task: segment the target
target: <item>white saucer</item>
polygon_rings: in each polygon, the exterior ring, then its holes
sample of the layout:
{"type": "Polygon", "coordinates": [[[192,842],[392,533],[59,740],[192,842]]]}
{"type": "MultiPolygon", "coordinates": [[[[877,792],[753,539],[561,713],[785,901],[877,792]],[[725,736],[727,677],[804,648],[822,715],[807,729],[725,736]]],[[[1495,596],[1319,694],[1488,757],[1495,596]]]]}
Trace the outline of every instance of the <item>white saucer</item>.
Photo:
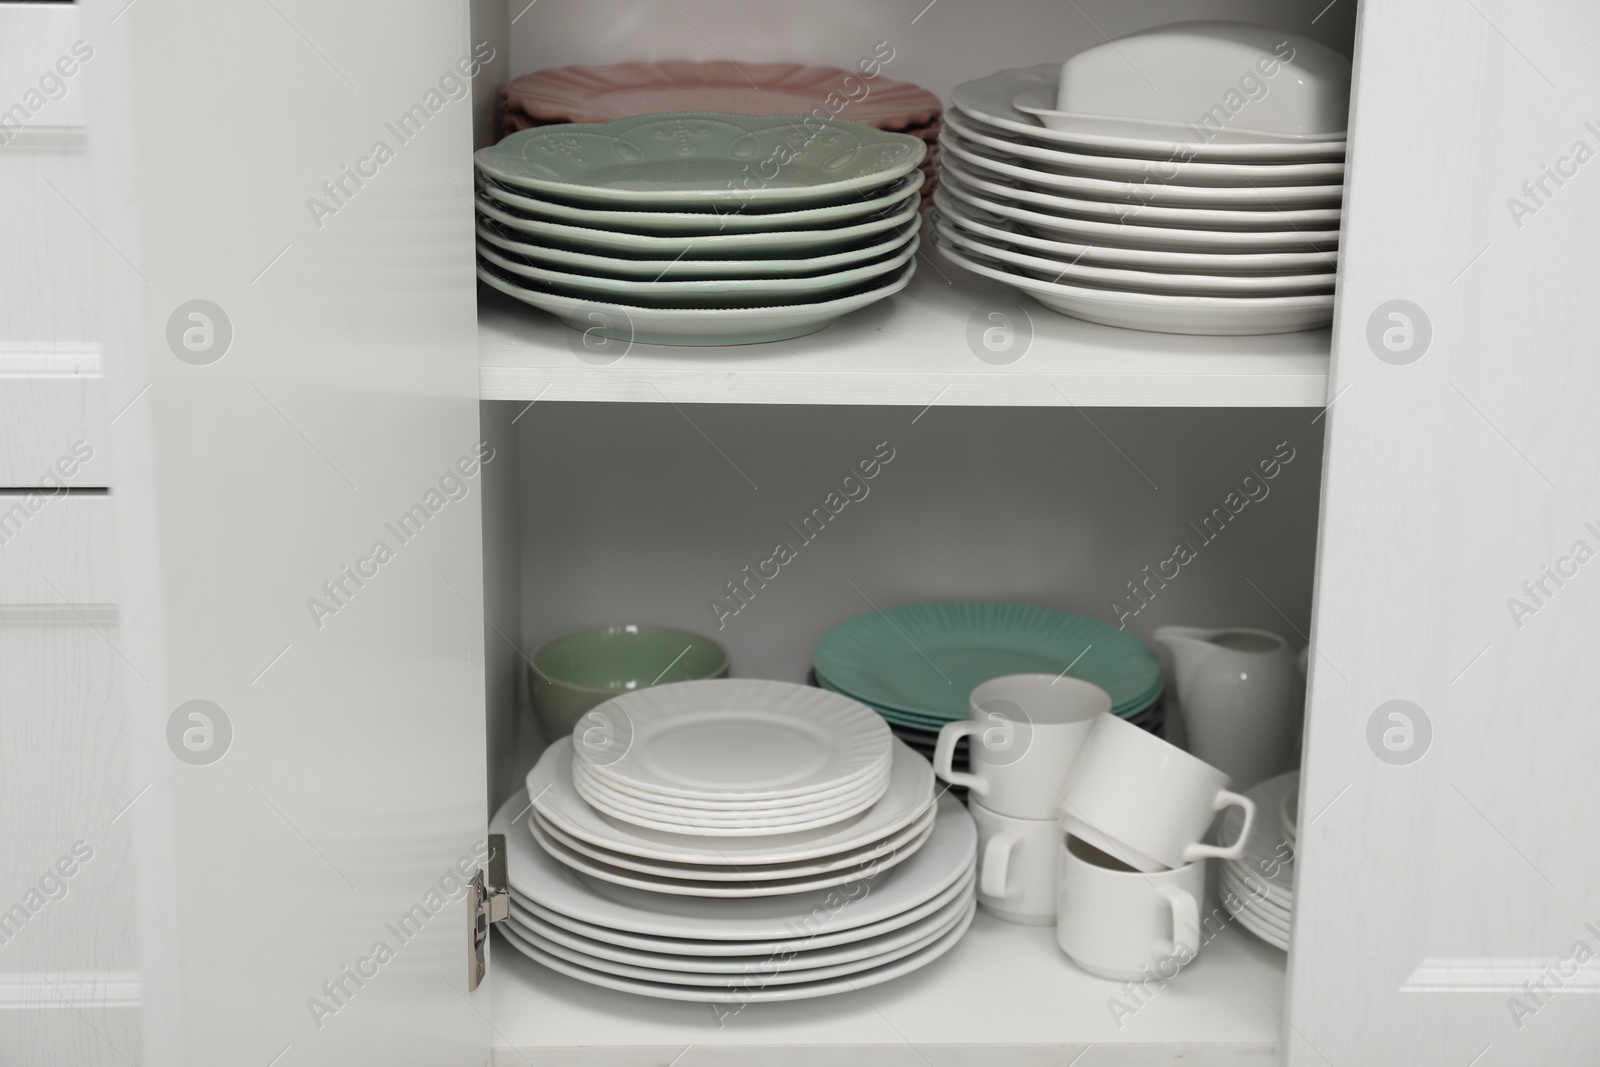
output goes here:
{"type": "Polygon", "coordinates": [[[790,863],[833,856],[873,844],[899,831],[923,814],[933,797],[934,780],[930,763],[902,743],[894,740],[890,787],[869,810],[849,820],[816,830],[757,837],[703,838],[653,830],[606,818],[585,801],[574,788],[571,775],[572,745],[569,737],[549,746],[527,778],[528,794],[542,815],[565,832],[599,847],[637,857],[668,862],[733,866],[749,864],[790,863]]]}
{"type": "MultiPolygon", "coordinates": [[[[874,877],[861,878],[839,887],[775,897],[723,900],[649,892],[584,876],[554,859],[536,843],[525,819],[512,819],[527,801],[516,794],[494,815],[489,832],[506,834],[509,882],[519,894],[553,911],[598,926],[655,936],[725,941],[789,938],[819,921],[825,929],[846,929],[870,924],[918,906],[967,873],[976,854],[976,829],[967,810],[951,797],[941,797],[933,832],[923,846],[906,861],[874,877]]],[[[909,758],[928,766],[912,753],[909,758]]]]}

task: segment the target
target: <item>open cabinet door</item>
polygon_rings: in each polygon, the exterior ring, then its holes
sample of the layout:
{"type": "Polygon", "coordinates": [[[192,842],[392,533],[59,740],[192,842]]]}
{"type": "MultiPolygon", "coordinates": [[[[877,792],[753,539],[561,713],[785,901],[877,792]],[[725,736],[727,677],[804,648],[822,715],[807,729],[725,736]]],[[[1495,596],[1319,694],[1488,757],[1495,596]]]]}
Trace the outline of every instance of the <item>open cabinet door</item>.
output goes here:
{"type": "Polygon", "coordinates": [[[484,1064],[490,1040],[483,992],[469,993],[467,877],[482,864],[486,812],[480,487],[494,456],[479,439],[471,207],[471,76],[475,64],[465,2],[215,4],[192,0],[92,3],[75,68],[87,84],[98,204],[81,206],[100,238],[104,333],[112,376],[123,691],[129,696],[135,784],[149,786],[132,808],[140,879],[146,1065],[484,1064]]]}
{"type": "Polygon", "coordinates": [[[1291,1067],[1376,1063],[1452,1067],[1600,1062],[1600,791],[1600,655],[1600,432],[1600,375],[1593,314],[1600,303],[1600,90],[1589,45],[1600,32],[1600,8],[1559,1],[1367,0],[1362,7],[1327,450],[1306,767],[1302,787],[1287,1043],[1291,1067]]]}

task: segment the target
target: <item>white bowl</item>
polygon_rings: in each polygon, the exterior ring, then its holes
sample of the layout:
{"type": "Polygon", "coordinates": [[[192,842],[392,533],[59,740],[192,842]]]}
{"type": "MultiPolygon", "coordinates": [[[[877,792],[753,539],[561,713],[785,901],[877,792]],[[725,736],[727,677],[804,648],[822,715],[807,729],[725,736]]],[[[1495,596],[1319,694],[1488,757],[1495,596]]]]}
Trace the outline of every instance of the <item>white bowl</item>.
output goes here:
{"type": "Polygon", "coordinates": [[[1166,25],[1092,47],[1069,58],[1063,65],[1053,113],[1030,109],[1047,127],[1134,137],[1168,133],[1208,142],[1269,139],[1330,140],[1344,137],[1347,124],[1351,63],[1348,58],[1303,35],[1256,24],[1224,21],[1196,21],[1166,25]]]}

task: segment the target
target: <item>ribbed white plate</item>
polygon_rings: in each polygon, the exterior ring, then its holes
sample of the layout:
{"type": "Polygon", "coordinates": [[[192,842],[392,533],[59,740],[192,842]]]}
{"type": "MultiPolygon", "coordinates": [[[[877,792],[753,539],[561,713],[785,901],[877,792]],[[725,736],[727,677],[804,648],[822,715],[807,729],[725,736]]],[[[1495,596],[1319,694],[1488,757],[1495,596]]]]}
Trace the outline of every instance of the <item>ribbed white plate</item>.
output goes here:
{"type": "Polygon", "coordinates": [[[517,794],[496,813],[489,832],[506,834],[509,882],[517,892],[551,910],[594,925],[660,937],[729,941],[784,939],[816,922],[819,910],[830,930],[864,926],[917,907],[954,882],[970,868],[976,851],[976,830],[968,811],[950,796],[941,797],[932,835],[910,858],[875,877],[865,877],[841,886],[781,896],[728,900],[662,894],[609,883],[578,873],[550,856],[534,839],[526,820],[513,818],[527,801],[517,794]]]}
{"type": "Polygon", "coordinates": [[[511,900],[520,908],[565,931],[613,946],[655,954],[664,954],[694,959],[717,960],[784,953],[802,953],[850,945],[909,927],[944,909],[976,884],[975,861],[955,882],[915,908],[868,925],[845,929],[834,929],[825,916],[808,921],[794,936],[776,940],[716,941],[648,936],[589,924],[546,908],[512,889],[511,900]]]}
{"type": "Polygon", "coordinates": [[[800,797],[869,775],[887,763],[891,736],[883,720],[860,702],[818,688],[757,679],[715,679],[675,683],[639,690],[608,701],[595,710],[627,743],[596,749],[577,743],[575,753],[604,777],[672,795],[713,799],[800,797]]]}
{"type": "Polygon", "coordinates": [[[862,805],[874,802],[887,787],[892,761],[887,759],[879,770],[841,790],[829,790],[828,795],[817,798],[808,797],[787,803],[756,801],[692,802],[666,794],[649,797],[622,790],[600,776],[580,759],[574,761],[574,783],[582,795],[609,813],[612,808],[661,821],[695,825],[777,826],[861,809],[862,805]]]}
{"type": "Polygon", "coordinates": [[[946,928],[971,905],[975,886],[968,880],[954,898],[925,917],[898,928],[833,947],[812,949],[797,947],[774,949],[748,955],[711,957],[652,952],[626,948],[578,934],[543,919],[513,900],[510,914],[521,929],[562,946],[601,960],[683,974],[727,975],[749,973],[780,959],[786,971],[801,972],[871,958],[918,942],[931,933],[946,928]]]}
{"type": "Polygon", "coordinates": [[[676,878],[702,882],[733,882],[743,884],[820,875],[861,867],[904,848],[914,848],[932,827],[937,808],[930,803],[926,811],[907,827],[885,839],[856,850],[793,864],[745,864],[738,867],[654,862],[599,848],[567,833],[546,819],[535,809],[528,814],[537,829],[579,854],[611,867],[657,877],[676,878]]]}
{"type": "Polygon", "coordinates": [[[928,946],[891,963],[827,980],[781,985],[767,983],[758,975],[740,978],[722,989],[667,984],[612,975],[559,958],[532,944],[513,928],[502,925],[500,929],[510,944],[545,966],[579,980],[617,990],[663,999],[709,1003],[758,1003],[806,999],[870,987],[912,972],[932,962],[953,947],[969,927],[975,907],[969,907],[955,927],[928,946]]]}
{"type": "Polygon", "coordinates": [[[742,883],[698,880],[674,876],[657,876],[631,871],[594,860],[567,846],[546,833],[537,820],[530,820],[529,827],[539,845],[548,854],[575,871],[612,883],[657,893],[710,898],[733,899],[777,896],[822,889],[876,876],[906,860],[926,841],[932,830],[931,825],[921,838],[912,840],[903,848],[877,858],[865,861],[861,866],[822,874],[742,883]]]}
{"type": "Polygon", "coordinates": [[[637,806],[642,802],[649,807],[692,813],[703,811],[718,814],[736,814],[740,817],[757,818],[817,808],[853,795],[870,785],[874,778],[888,773],[892,760],[872,775],[851,780],[826,790],[819,790],[800,797],[717,799],[694,798],[663,794],[656,790],[617,780],[598,780],[592,769],[581,761],[575,761],[575,783],[582,774],[592,786],[599,787],[637,806]]]}

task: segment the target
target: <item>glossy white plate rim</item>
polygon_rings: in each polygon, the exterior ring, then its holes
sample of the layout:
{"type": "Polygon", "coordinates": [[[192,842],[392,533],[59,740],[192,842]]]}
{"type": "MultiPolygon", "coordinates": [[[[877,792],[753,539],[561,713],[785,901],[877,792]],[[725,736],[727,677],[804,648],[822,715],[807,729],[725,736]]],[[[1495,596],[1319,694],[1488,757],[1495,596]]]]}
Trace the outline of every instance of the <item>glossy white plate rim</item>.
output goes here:
{"type": "Polygon", "coordinates": [[[558,912],[600,926],[659,936],[712,940],[780,939],[792,935],[820,907],[835,928],[862,926],[915,907],[953,882],[970,866],[976,849],[976,830],[970,816],[955,798],[941,797],[933,831],[924,845],[906,860],[878,876],[824,890],[734,901],[650,893],[583,878],[544,852],[535,841],[526,821],[510,819],[526,798],[514,795],[496,814],[489,832],[506,834],[509,883],[524,896],[558,912]]]}
{"type": "Polygon", "coordinates": [[[575,774],[574,785],[580,796],[609,818],[660,831],[730,837],[753,837],[781,833],[801,832],[842,822],[866,810],[880,799],[888,784],[887,776],[877,777],[864,788],[820,808],[759,818],[743,818],[674,810],[669,808],[651,809],[632,804],[596,788],[591,782],[575,774]]]}
{"type": "Polygon", "coordinates": [[[579,761],[574,762],[575,782],[580,772],[593,785],[632,803],[691,813],[702,811],[727,815],[732,814],[755,818],[766,817],[765,813],[781,814],[809,810],[848,798],[869,787],[874,780],[887,777],[892,767],[892,758],[885,760],[882,766],[851,780],[797,797],[711,799],[676,796],[623,780],[601,778],[589,767],[579,761]]]}

